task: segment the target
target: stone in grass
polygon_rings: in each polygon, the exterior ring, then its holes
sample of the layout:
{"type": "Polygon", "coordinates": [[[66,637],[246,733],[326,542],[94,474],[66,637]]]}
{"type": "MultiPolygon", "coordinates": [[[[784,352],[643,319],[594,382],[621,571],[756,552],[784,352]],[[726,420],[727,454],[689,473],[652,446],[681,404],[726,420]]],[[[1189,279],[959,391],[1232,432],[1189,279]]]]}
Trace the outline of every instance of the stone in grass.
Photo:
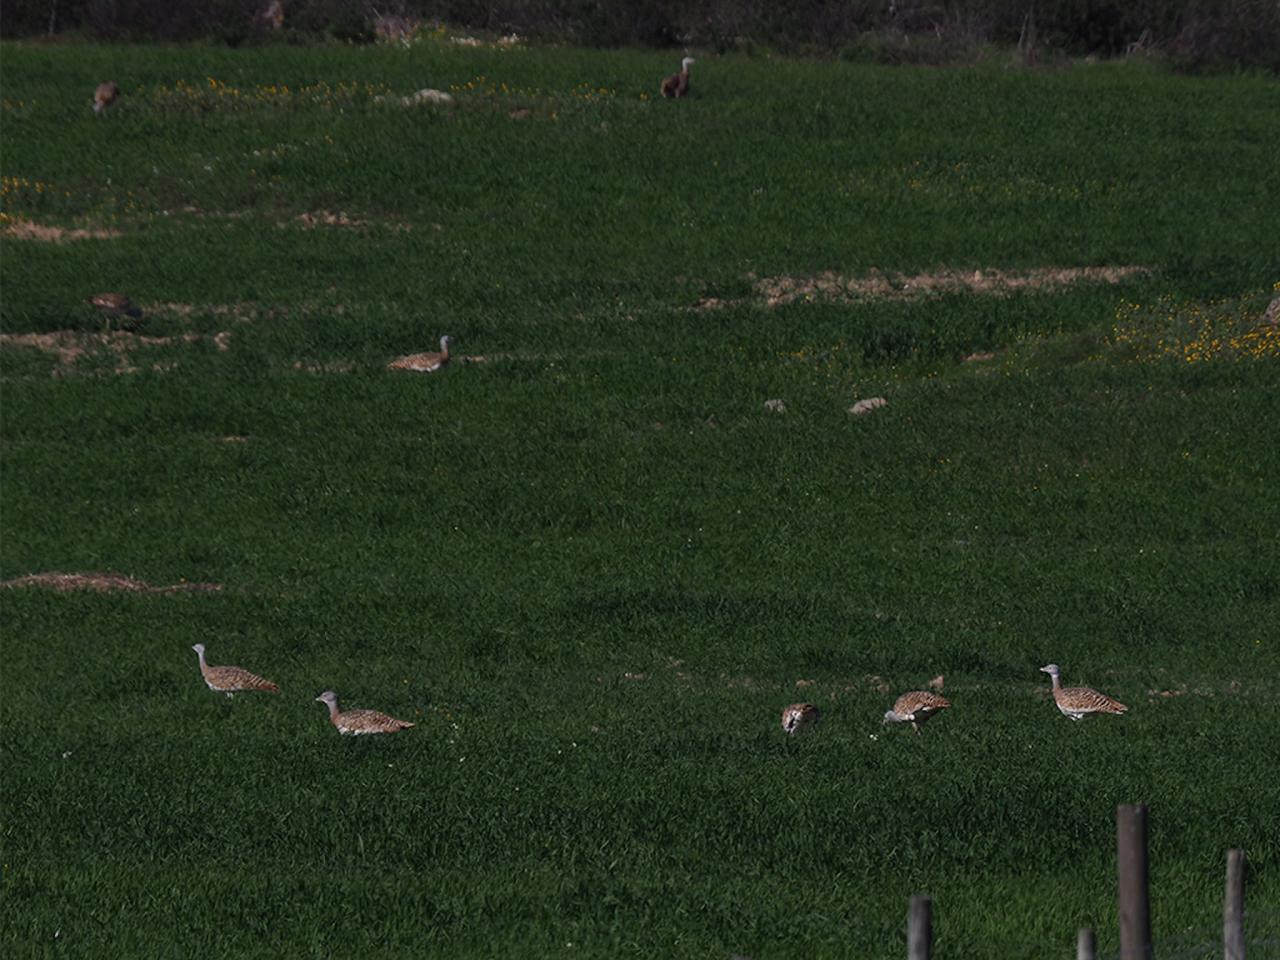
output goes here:
{"type": "Polygon", "coordinates": [[[1272,300],[1264,313],[1262,318],[1263,322],[1274,325],[1280,324],[1280,297],[1277,297],[1272,300]]]}
{"type": "Polygon", "coordinates": [[[786,403],[781,399],[771,399],[765,401],[764,406],[765,410],[772,413],[783,414],[786,412],[786,403]]]}
{"type": "Polygon", "coordinates": [[[437,89],[426,88],[420,90],[409,96],[402,98],[401,103],[405,106],[415,106],[425,104],[453,104],[453,98],[451,94],[437,89]]]}
{"type": "Polygon", "coordinates": [[[455,101],[452,95],[444,91],[428,88],[424,88],[410,95],[399,97],[392,95],[381,95],[374,98],[375,103],[397,103],[405,107],[411,107],[423,105],[450,105],[455,101]]]}
{"type": "Polygon", "coordinates": [[[857,402],[847,409],[850,414],[861,416],[883,407],[887,406],[888,401],[882,397],[872,397],[857,401],[857,402]]]}

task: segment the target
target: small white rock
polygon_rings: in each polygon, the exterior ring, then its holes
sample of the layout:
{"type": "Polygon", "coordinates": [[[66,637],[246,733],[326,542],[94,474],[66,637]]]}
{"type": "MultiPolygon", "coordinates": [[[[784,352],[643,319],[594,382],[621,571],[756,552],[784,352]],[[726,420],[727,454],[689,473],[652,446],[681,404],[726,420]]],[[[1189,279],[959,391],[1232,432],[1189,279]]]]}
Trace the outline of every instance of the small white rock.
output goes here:
{"type": "Polygon", "coordinates": [[[444,91],[425,88],[401,99],[401,103],[405,106],[414,106],[424,104],[450,104],[454,101],[452,95],[444,91]]]}
{"type": "Polygon", "coordinates": [[[887,406],[888,401],[882,397],[872,397],[858,401],[848,409],[849,413],[855,415],[863,415],[883,407],[887,406]]]}

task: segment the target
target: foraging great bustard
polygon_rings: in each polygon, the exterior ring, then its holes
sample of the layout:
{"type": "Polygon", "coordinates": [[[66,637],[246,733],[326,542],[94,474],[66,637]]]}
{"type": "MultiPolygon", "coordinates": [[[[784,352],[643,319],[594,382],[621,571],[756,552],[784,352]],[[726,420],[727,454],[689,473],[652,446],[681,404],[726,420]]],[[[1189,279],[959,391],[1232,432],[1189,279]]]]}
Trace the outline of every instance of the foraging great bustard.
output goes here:
{"type": "Polygon", "coordinates": [[[248,691],[279,692],[279,686],[273,682],[236,666],[210,666],[205,660],[205,645],[198,643],[191,648],[197,653],[201,672],[208,687],[213,691],[224,693],[230,698],[235,692],[248,691]]]}
{"type": "Polygon", "coordinates": [[[101,114],[118,99],[120,91],[117,83],[108,81],[100,84],[95,90],[94,96],[93,109],[96,114],[101,114]]]}
{"type": "Polygon", "coordinates": [[[821,718],[821,712],[817,706],[807,703],[796,703],[786,707],[782,714],[781,723],[785,732],[792,735],[810,731],[818,724],[821,718]]]}
{"type": "Polygon", "coordinates": [[[1096,713],[1123,714],[1128,710],[1127,706],[1091,688],[1085,687],[1062,688],[1060,682],[1060,667],[1055,663],[1051,663],[1039,669],[1052,677],[1052,689],[1055,701],[1060,711],[1074,721],[1079,721],[1086,715],[1096,713]]]}
{"type": "Polygon", "coordinates": [[[696,61],[692,58],[687,57],[682,60],[680,71],[665,78],[661,85],[661,94],[667,98],[680,98],[687,95],[689,87],[689,66],[696,61]]]}
{"type": "Polygon", "coordinates": [[[392,361],[388,366],[389,369],[419,372],[436,372],[448,365],[450,361],[450,346],[452,339],[449,335],[441,336],[439,352],[425,352],[404,356],[392,361]]]}
{"type": "Polygon", "coordinates": [[[330,689],[315,698],[317,702],[325,703],[328,707],[330,720],[341,734],[357,736],[362,735],[391,733],[414,726],[413,723],[396,719],[375,710],[363,709],[340,711],[336,693],[330,689]]]}
{"type": "Polygon", "coordinates": [[[920,726],[936,713],[951,706],[950,701],[936,693],[925,691],[913,691],[904,694],[897,698],[892,709],[885,713],[883,723],[898,723],[909,722],[918,735],[920,732],[920,726]]]}
{"type": "Polygon", "coordinates": [[[94,294],[85,300],[108,316],[116,316],[127,315],[134,318],[139,318],[143,315],[141,309],[131,301],[127,295],[113,292],[94,294]]]}

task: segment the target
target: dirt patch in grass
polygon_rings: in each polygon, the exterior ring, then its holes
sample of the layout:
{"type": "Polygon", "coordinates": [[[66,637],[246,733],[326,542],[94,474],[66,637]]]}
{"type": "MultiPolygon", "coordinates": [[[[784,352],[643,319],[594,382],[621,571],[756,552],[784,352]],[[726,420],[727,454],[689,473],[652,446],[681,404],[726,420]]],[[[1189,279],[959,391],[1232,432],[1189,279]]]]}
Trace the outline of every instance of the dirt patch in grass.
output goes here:
{"type": "MultiPolygon", "coordinates": [[[[190,332],[175,336],[149,336],[126,331],[116,331],[105,333],[85,333],[68,329],[46,333],[0,334],[0,347],[16,347],[39,350],[56,356],[58,362],[53,372],[54,376],[62,376],[72,372],[80,359],[110,352],[115,358],[115,374],[135,373],[140,368],[129,361],[133,351],[145,348],[167,348],[211,339],[219,351],[224,352],[230,349],[230,331],[222,331],[211,336],[190,332]]],[[[152,364],[154,370],[165,371],[173,368],[174,362],[152,364]]]]}
{"type": "Polygon", "coordinates": [[[148,313],[172,315],[187,318],[198,315],[203,316],[226,316],[241,320],[255,319],[261,311],[259,305],[252,302],[241,302],[226,304],[190,304],[168,301],[163,301],[147,305],[146,309],[148,313]]]}
{"type": "Polygon", "coordinates": [[[292,363],[292,369],[306,373],[322,375],[329,374],[343,374],[352,372],[358,368],[354,362],[342,361],[336,361],[316,363],[305,363],[300,360],[292,363]]]}
{"type": "MultiPolygon", "coordinates": [[[[906,301],[962,292],[1001,297],[1025,290],[1052,290],[1080,283],[1118,283],[1128,277],[1150,272],[1150,268],[1141,266],[1112,266],[1108,267],[1038,268],[1023,272],[988,269],[965,271],[946,269],[913,275],[884,273],[875,270],[863,277],[849,277],[830,271],[807,277],[779,276],[753,280],[756,296],[767,306],[780,306],[798,302],[849,303],[876,301],[906,301]]],[[[735,304],[742,301],[708,297],[697,302],[696,308],[707,310],[735,304]]]]}
{"type": "Polygon", "coordinates": [[[154,586],[124,575],[106,572],[73,573],[48,572],[28,575],[0,582],[0,588],[45,588],[60,592],[89,591],[101,593],[116,592],[151,593],[171,594],[182,592],[217,592],[224,589],[222,584],[184,581],[169,586],[154,586]]]}
{"type": "Polygon", "coordinates": [[[66,228],[50,225],[43,225],[27,220],[19,219],[11,222],[4,228],[4,236],[12,239],[51,243],[64,243],[89,239],[114,239],[122,236],[122,231],[110,228],[66,228]]]}
{"type": "MultiPolygon", "coordinates": [[[[328,227],[357,230],[367,230],[371,224],[371,220],[352,216],[342,211],[319,210],[312,212],[304,212],[295,217],[293,221],[305,230],[328,227]]],[[[396,231],[410,231],[411,225],[402,221],[387,221],[382,225],[396,231]]],[[[284,223],[279,223],[281,227],[288,226],[284,223]]]]}

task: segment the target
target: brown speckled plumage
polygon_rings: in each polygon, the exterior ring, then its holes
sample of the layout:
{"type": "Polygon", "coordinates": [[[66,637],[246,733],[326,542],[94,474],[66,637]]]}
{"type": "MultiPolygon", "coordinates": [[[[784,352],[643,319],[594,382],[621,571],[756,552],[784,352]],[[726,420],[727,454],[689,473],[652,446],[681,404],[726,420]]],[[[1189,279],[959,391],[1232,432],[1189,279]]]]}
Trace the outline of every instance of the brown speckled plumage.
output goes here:
{"type": "Polygon", "coordinates": [[[679,72],[665,78],[661,85],[661,94],[667,98],[682,98],[688,94],[690,78],[689,71],[689,65],[695,62],[693,58],[684,58],[679,72]]]}
{"type": "Polygon", "coordinates": [[[1056,664],[1050,664],[1039,669],[1051,676],[1054,700],[1060,711],[1074,721],[1078,721],[1087,715],[1095,713],[1123,714],[1128,710],[1127,706],[1108,696],[1088,687],[1079,687],[1063,688],[1060,683],[1060,667],[1056,664]]]}
{"type": "Polygon", "coordinates": [[[951,706],[950,701],[936,693],[927,691],[912,691],[899,696],[890,711],[886,712],[884,722],[909,722],[918,735],[920,732],[920,726],[938,712],[951,706]]]}
{"type": "Polygon", "coordinates": [[[379,711],[364,709],[341,711],[338,706],[337,695],[332,691],[326,691],[315,699],[327,705],[331,722],[340,733],[353,736],[391,733],[413,727],[413,723],[396,719],[379,711]]]}
{"type": "Polygon", "coordinates": [[[224,693],[230,698],[235,692],[252,691],[278,693],[280,688],[277,684],[240,667],[232,666],[209,666],[205,659],[205,648],[203,644],[195,644],[192,649],[198,654],[201,673],[206,683],[212,691],[224,693]]]}
{"type": "Polygon", "coordinates": [[[440,339],[440,352],[431,351],[408,355],[395,359],[388,364],[388,368],[394,370],[405,370],[415,372],[436,372],[448,365],[450,361],[450,346],[452,338],[446,335],[440,339]]]}
{"type": "Polygon", "coordinates": [[[100,114],[117,100],[120,92],[118,85],[114,82],[109,81],[100,84],[95,90],[93,108],[94,112],[100,114]]]}
{"type": "Polygon", "coordinates": [[[795,703],[786,707],[782,714],[781,723],[784,730],[791,735],[807,732],[813,729],[821,719],[821,711],[817,706],[807,703],[795,703]]]}
{"type": "Polygon", "coordinates": [[[117,316],[126,315],[136,319],[142,316],[142,310],[134,304],[127,295],[113,292],[95,294],[85,299],[87,302],[101,311],[106,316],[117,316]]]}

